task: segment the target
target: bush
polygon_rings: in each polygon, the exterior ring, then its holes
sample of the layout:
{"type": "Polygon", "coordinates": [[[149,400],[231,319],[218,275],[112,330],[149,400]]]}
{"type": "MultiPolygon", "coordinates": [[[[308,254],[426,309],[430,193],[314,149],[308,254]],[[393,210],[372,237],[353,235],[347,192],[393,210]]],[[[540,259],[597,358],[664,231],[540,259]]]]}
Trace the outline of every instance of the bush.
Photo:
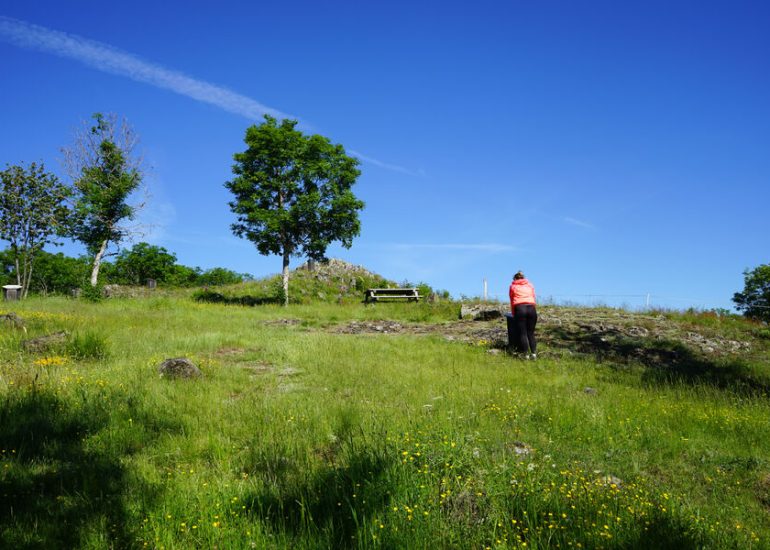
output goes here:
{"type": "Polygon", "coordinates": [[[251,278],[249,277],[225,268],[217,267],[208,270],[200,274],[198,278],[198,284],[202,285],[217,286],[235,284],[243,282],[245,278],[251,278]]]}
{"type": "Polygon", "coordinates": [[[80,293],[80,298],[87,301],[96,303],[102,301],[104,298],[104,288],[102,284],[98,284],[94,286],[87,282],[81,286],[80,293]]]}
{"type": "Polygon", "coordinates": [[[108,350],[107,341],[105,337],[99,334],[89,331],[75,334],[68,343],[66,348],[67,354],[73,358],[81,360],[102,360],[108,358],[108,350]]]}

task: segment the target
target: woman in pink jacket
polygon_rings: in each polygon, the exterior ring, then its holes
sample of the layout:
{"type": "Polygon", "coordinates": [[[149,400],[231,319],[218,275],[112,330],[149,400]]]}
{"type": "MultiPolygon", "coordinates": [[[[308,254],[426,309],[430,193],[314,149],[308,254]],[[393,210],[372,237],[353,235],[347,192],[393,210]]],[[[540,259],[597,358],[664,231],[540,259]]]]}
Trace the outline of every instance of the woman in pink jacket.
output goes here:
{"type": "Polygon", "coordinates": [[[518,334],[518,352],[527,354],[527,358],[536,359],[536,353],[537,345],[535,337],[535,330],[537,318],[535,290],[531,283],[526,279],[523,273],[519,271],[514,276],[509,289],[511,308],[518,334]]]}

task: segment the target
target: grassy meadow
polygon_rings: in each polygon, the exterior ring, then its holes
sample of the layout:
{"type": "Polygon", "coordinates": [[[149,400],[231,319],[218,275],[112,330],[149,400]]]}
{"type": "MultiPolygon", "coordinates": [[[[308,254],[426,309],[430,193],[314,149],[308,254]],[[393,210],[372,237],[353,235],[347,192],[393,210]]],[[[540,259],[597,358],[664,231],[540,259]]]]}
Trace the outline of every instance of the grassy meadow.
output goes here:
{"type": "Polygon", "coordinates": [[[458,304],[325,304],[244,306],[196,302],[189,297],[171,295],[138,299],[110,299],[96,304],[64,298],[34,298],[0,307],[24,319],[25,329],[5,320],[0,329],[0,548],[656,548],[770,548],[770,341],[766,329],[740,320],[725,322],[695,315],[674,317],[687,331],[703,328],[753,340],[751,351],[708,364],[718,378],[650,376],[652,366],[551,349],[544,340],[538,362],[524,361],[494,350],[490,341],[447,339],[439,327],[457,323],[458,304]],[[439,330],[424,334],[344,334],[335,329],[351,322],[396,321],[408,326],[438,325],[439,330]],[[204,373],[198,380],[170,380],[158,376],[162,359],[188,356],[204,373]],[[23,341],[66,330],[66,340],[32,352],[23,341]]]}

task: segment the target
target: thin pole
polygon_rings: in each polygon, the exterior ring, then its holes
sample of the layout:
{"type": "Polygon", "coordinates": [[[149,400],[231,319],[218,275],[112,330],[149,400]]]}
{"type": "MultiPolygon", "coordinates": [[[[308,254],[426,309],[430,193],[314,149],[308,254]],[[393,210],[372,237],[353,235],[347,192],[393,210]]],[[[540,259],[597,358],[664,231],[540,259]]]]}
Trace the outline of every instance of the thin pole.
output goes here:
{"type": "Polygon", "coordinates": [[[487,301],[487,293],[488,289],[487,280],[485,277],[483,280],[483,291],[484,301],[487,301]]]}

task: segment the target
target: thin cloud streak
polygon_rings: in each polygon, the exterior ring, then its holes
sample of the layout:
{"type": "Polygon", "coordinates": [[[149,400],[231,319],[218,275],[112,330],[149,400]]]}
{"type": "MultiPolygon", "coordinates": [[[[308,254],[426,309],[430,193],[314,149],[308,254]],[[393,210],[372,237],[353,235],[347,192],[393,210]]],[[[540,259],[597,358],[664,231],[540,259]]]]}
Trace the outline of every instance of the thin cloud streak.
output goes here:
{"type": "Polygon", "coordinates": [[[6,17],[0,15],[0,39],[22,48],[40,51],[75,60],[102,71],[122,76],[160,88],[170,90],[176,93],[220,108],[224,110],[254,120],[262,118],[265,114],[278,118],[297,118],[260,103],[248,97],[229,90],[143,60],[135,56],[102,43],[6,17]]]}
{"type": "Polygon", "coordinates": [[[349,153],[362,161],[379,167],[385,169],[401,173],[412,176],[425,176],[424,172],[420,171],[414,171],[401,166],[387,163],[381,161],[364,155],[354,150],[350,150],[349,153]]]}
{"type": "MultiPolygon", "coordinates": [[[[287,118],[299,120],[297,117],[264,105],[253,99],[220,86],[208,83],[144,60],[106,44],[63,32],[50,29],[8,17],[0,16],[0,40],[25,49],[40,51],[75,60],[101,71],[126,77],[132,80],[168,90],[201,102],[210,104],[232,113],[254,120],[260,120],[265,114],[281,119],[287,118]]],[[[411,170],[400,166],[383,162],[351,150],[352,155],[367,163],[389,170],[413,176],[424,176],[424,172],[411,170]]],[[[308,127],[307,123],[300,121],[301,126],[308,127]]]]}
{"type": "Polygon", "coordinates": [[[566,223],[580,227],[591,229],[595,229],[597,227],[587,222],[582,221],[574,218],[568,217],[564,217],[563,220],[566,223]]]}
{"type": "Polygon", "coordinates": [[[391,243],[393,244],[389,245],[400,250],[447,250],[468,251],[494,253],[512,252],[518,250],[516,247],[497,243],[483,243],[471,244],[449,243],[425,244],[391,243]]]}

